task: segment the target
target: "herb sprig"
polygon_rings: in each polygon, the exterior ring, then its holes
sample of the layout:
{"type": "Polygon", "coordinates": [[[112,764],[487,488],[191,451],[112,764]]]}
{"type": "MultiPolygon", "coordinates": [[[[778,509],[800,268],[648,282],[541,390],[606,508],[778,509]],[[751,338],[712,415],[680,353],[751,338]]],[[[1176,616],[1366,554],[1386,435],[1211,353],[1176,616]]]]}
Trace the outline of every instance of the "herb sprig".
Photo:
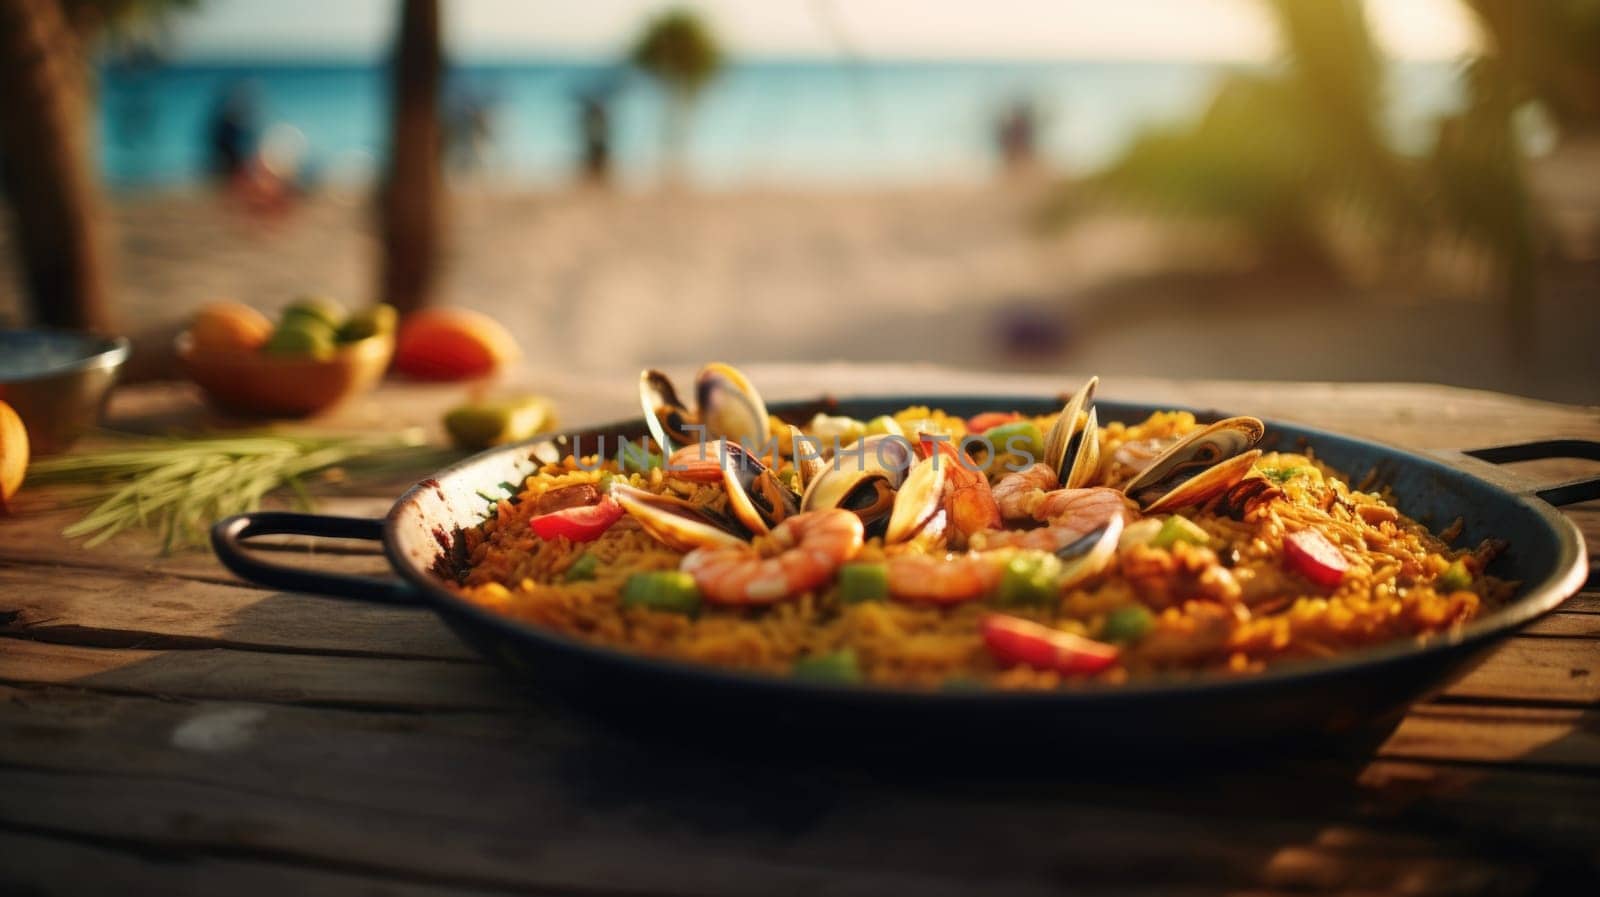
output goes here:
{"type": "Polygon", "coordinates": [[[95,506],[81,519],[62,530],[68,538],[85,538],[84,547],[93,547],[130,528],[154,529],[160,536],[163,554],[182,546],[204,544],[207,527],[218,518],[259,509],[265,496],[283,487],[291,490],[296,506],[309,510],[314,502],[303,481],[310,475],[335,468],[371,473],[414,468],[435,453],[425,447],[421,430],[379,437],[305,437],[269,433],[219,437],[130,438],[106,450],[37,461],[28,470],[29,485],[71,484],[96,486],[85,501],[95,506]]]}

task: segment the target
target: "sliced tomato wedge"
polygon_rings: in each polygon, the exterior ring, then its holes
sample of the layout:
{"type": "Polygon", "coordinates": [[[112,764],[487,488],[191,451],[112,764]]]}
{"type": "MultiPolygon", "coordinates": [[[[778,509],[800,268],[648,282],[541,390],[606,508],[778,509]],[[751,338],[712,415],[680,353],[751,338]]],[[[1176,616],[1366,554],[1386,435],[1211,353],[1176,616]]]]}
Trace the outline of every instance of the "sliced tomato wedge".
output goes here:
{"type": "Polygon", "coordinates": [[[529,524],[533,532],[541,538],[547,540],[564,537],[574,542],[587,542],[596,539],[618,520],[624,513],[622,506],[607,495],[597,504],[561,510],[531,518],[529,524]]]}
{"type": "Polygon", "coordinates": [[[1067,675],[1084,675],[1096,673],[1114,664],[1119,656],[1118,647],[1051,628],[1024,619],[1002,614],[991,614],[981,623],[981,632],[986,647],[997,660],[1006,665],[1025,665],[1038,669],[1051,670],[1067,675]]]}
{"type": "Polygon", "coordinates": [[[1293,572],[1297,572],[1318,585],[1327,588],[1335,587],[1342,581],[1349,565],[1339,549],[1320,533],[1313,530],[1304,530],[1284,535],[1285,563],[1293,572]]]}
{"type": "Polygon", "coordinates": [[[967,421],[967,429],[969,433],[980,434],[1001,425],[1022,419],[1022,415],[1014,412],[985,412],[974,416],[967,421]]]}

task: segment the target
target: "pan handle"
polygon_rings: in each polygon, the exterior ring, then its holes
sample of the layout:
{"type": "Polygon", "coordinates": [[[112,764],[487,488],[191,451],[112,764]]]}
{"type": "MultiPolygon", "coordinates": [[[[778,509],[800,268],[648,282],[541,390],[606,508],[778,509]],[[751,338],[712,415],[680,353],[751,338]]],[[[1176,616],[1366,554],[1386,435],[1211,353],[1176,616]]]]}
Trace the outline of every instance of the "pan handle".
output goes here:
{"type": "Polygon", "coordinates": [[[328,573],[301,569],[261,560],[243,544],[252,537],[268,535],[292,535],[382,541],[384,523],[382,519],[281,512],[255,512],[230,517],[216,523],[211,530],[212,545],[217,556],[227,568],[242,578],[259,584],[287,590],[390,604],[415,604],[420,600],[417,592],[400,581],[349,574],[328,573]]]}
{"type": "MultiPolygon", "coordinates": [[[[1576,439],[1554,439],[1464,451],[1462,454],[1493,464],[1501,464],[1553,458],[1571,458],[1600,461],[1600,442],[1576,439]]],[[[1576,479],[1537,490],[1534,495],[1554,506],[1563,506],[1600,498],[1600,475],[1576,479]]]]}

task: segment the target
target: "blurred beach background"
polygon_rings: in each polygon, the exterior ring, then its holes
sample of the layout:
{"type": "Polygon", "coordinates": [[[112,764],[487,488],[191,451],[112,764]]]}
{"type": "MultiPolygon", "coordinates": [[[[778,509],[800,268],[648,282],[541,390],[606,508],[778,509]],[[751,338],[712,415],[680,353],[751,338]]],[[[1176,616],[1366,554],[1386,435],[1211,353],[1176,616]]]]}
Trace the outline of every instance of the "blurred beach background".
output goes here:
{"type": "MultiPolygon", "coordinates": [[[[1600,3],[1535,0],[1536,17],[1494,0],[1130,0],[1117,4],[999,0],[978,5],[887,0],[717,0],[676,7],[717,44],[717,66],[682,93],[629,52],[666,6],[642,0],[553,5],[480,0],[436,4],[445,67],[438,98],[444,191],[438,271],[429,299],[494,315],[522,344],[530,369],[609,373],[694,361],[894,360],[1077,374],[1146,375],[1198,378],[1431,381],[1596,404],[1600,391],[1600,3]],[[1525,73],[1544,56],[1556,87],[1525,73]]],[[[226,298],[273,310],[308,292],[358,305],[381,297],[378,185],[388,162],[394,41],[403,3],[387,0],[330,3],[209,0],[162,5],[95,45],[90,130],[108,246],[108,291],[119,328],[139,338],[141,374],[166,372],[165,343],[198,306],[226,298]],[[219,142],[229,135],[274,187],[242,192],[218,186],[219,142]]],[[[0,325],[30,318],[15,223],[0,231],[0,325]]]]}

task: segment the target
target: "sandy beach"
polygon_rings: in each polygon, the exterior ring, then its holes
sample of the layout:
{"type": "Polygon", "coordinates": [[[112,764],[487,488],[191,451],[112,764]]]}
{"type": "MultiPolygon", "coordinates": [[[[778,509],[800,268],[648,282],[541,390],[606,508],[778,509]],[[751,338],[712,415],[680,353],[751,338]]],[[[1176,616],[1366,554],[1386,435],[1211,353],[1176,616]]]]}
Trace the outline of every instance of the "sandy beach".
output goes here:
{"type": "MultiPolygon", "coordinates": [[[[705,193],[507,192],[468,185],[453,192],[444,299],[498,316],[522,342],[530,371],[616,373],[648,364],[683,364],[714,357],[736,362],[816,360],[930,361],[992,369],[1237,379],[1430,381],[1592,404],[1600,401],[1600,265],[1593,257],[1551,268],[1528,352],[1513,352],[1501,308],[1478,287],[1390,277],[1359,286],[1303,275],[1266,273],[1241,247],[1220,233],[1114,214],[1095,214],[1062,231],[1038,228],[1038,184],[870,190],[747,189],[705,193]]],[[[167,336],[200,304],[225,297],[272,309],[311,291],[355,305],[371,298],[375,247],[365,195],[319,193],[274,219],[252,216],[206,192],[120,197],[109,204],[116,232],[115,275],[125,330],[140,338],[140,372],[160,373],[167,336]]],[[[0,323],[21,318],[21,304],[10,246],[0,244],[0,323]]]]}

